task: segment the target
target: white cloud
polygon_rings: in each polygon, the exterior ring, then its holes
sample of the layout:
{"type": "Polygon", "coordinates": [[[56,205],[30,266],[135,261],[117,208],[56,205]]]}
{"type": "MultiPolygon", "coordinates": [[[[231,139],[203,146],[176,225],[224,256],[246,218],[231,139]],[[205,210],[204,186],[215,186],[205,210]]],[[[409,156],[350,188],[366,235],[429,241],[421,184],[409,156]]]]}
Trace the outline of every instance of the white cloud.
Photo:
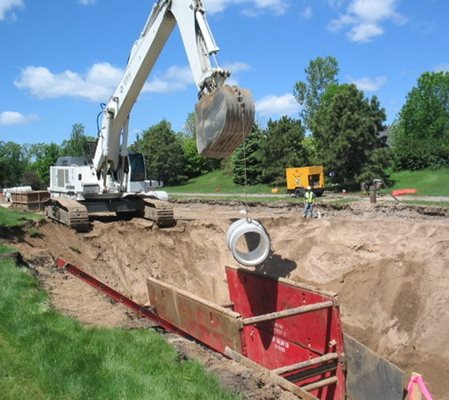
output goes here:
{"type": "MultiPolygon", "coordinates": [[[[195,84],[191,70],[189,66],[180,67],[178,66],[172,66],[164,72],[151,78],[148,83],[144,87],[143,92],[162,93],[175,92],[183,90],[187,87],[195,84]]],[[[244,62],[231,62],[229,63],[225,63],[222,67],[228,70],[232,73],[231,79],[227,79],[227,84],[232,85],[238,84],[236,78],[236,74],[242,71],[246,71],[250,69],[250,65],[244,62]]]]}
{"type": "Polygon", "coordinates": [[[23,8],[24,4],[23,0],[0,0],[0,21],[2,21],[6,19],[6,14],[12,10],[14,8],[23,8]]]}
{"type": "Polygon", "coordinates": [[[310,19],[312,17],[313,13],[313,11],[311,7],[307,7],[302,11],[301,16],[306,19],[310,19]]]}
{"type": "MultiPolygon", "coordinates": [[[[399,0],[351,0],[345,12],[329,23],[328,28],[332,31],[338,32],[346,27],[350,28],[347,34],[351,41],[358,42],[368,42],[373,38],[384,33],[382,26],[383,22],[390,20],[399,25],[406,23],[406,18],[396,11],[399,0]]],[[[343,5],[341,2],[337,3],[332,0],[330,0],[331,6],[339,8],[343,5]]]]}
{"type": "Polygon", "coordinates": [[[250,70],[252,68],[251,67],[248,63],[242,62],[231,62],[229,63],[225,63],[222,67],[227,70],[228,70],[233,74],[237,74],[238,72],[250,70]]]}
{"type": "Polygon", "coordinates": [[[207,12],[211,14],[223,12],[227,7],[234,5],[243,5],[247,7],[242,11],[244,15],[251,16],[257,16],[262,12],[267,11],[272,12],[277,15],[281,15],[285,13],[288,8],[287,0],[203,0],[207,12]]]}
{"type": "Polygon", "coordinates": [[[328,0],[329,5],[334,8],[336,9],[340,9],[344,4],[347,0],[328,0]]]}
{"type": "MultiPolygon", "coordinates": [[[[20,77],[15,81],[15,85],[19,88],[29,90],[32,95],[42,99],[62,97],[74,97],[86,99],[92,101],[104,101],[108,99],[116,88],[122,77],[125,71],[106,62],[94,64],[85,74],[81,74],[68,70],[61,73],[54,73],[45,67],[28,66],[22,72],[20,77]]],[[[188,86],[194,84],[192,73],[188,66],[182,67],[173,66],[164,72],[151,78],[145,85],[141,92],[163,93],[180,91],[184,89],[188,86]]],[[[244,68],[242,63],[239,68],[244,68]]]]}
{"type": "Polygon", "coordinates": [[[79,3],[84,6],[87,6],[92,5],[96,3],[96,0],[79,0],[79,3]]]}
{"type": "Polygon", "coordinates": [[[21,76],[14,82],[17,87],[21,89],[26,89],[30,91],[32,95],[38,98],[77,97],[87,99],[93,101],[99,101],[108,99],[123,75],[123,70],[115,67],[108,63],[99,63],[93,65],[84,75],[67,70],[61,73],[54,73],[45,67],[41,67],[29,66],[22,70],[21,76]]]}
{"type": "Polygon", "coordinates": [[[238,75],[239,72],[247,71],[251,69],[251,67],[248,63],[242,62],[231,62],[229,63],[225,63],[221,66],[222,68],[231,72],[231,77],[227,79],[226,84],[230,85],[231,86],[239,86],[238,75]]]}
{"type": "Polygon", "coordinates": [[[436,72],[449,72],[449,64],[442,64],[438,65],[435,69],[436,72]]]}
{"type": "Polygon", "coordinates": [[[5,111],[0,113],[0,125],[25,125],[29,123],[38,119],[36,115],[31,115],[25,116],[22,114],[18,112],[14,111],[5,111]]]}
{"type": "Polygon", "coordinates": [[[351,82],[355,84],[358,88],[359,89],[365,91],[374,92],[378,90],[387,82],[387,78],[385,76],[381,76],[379,77],[371,78],[367,77],[363,77],[359,79],[349,79],[351,82]]]}
{"type": "Polygon", "coordinates": [[[150,81],[144,86],[143,91],[145,92],[160,93],[175,92],[180,91],[184,89],[188,86],[194,84],[193,76],[191,71],[188,66],[181,67],[173,66],[168,68],[165,72],[150,79],[150,81]]]}
{"type": "Polygon", "coordinates": [[[396,16],[396,12],[395,9],[397,5],[398,0],[355,0],[351,2],[349,8],[349,12],[365,21],[373,21],[373,22],[391,18],[396,16]]]}
{"type": "Polygon", "coordinates": [[[210,14],[223,12],[232,2],[232,0],[204,0],[203,2],[208,13],[210,13],[210,14]]]}
{"type": "Polygon", "coordinates": [[[328,24],[328,29],[333,32],[339,32],[344,26],[349,25],[355,24],[356,22],[357,21],[355,17],[348,15],[339,15],[341,16],[337,19],[333,20],[328,24]]]}
{"type": "Polygon", "coordinates": [[[383,35],[384,31],[379,25],[371,23],[363,23],[355,25],[349,32],[348,35],[352,41],[357,42],[364,42],[368,41],[377,36],[383,35]]]}
{"type": "MultiPolygon", "coordinates": [[[[111,95],[124,75],[124,70],[113,66],[107,62],[94,64],[84,75],[70,70],[59,73],[55,73],[44,67],[29,66],[22,70],[20,77],[14,83],[18,88],[27,90],[34,96],[41,99],[64,97],[82,98],[92,101],[106,101],[111,95]]],[[[143,87],[142,92],[161,93],[175,92],[183,90],[189,86],[195,84],[191,70],[189,66],[173,66],[161,73],[152,75],[143,87]]],[[[242,62],[234,62],[225,66],[233,73],[250,69],[249,64],[242,62]]]]}
{"type": "Polygon", "coordinates": [[[277,116],[290,115],[295,113],[299,113],[300,107],[296,100],[292,94],[285,94],[280,96],[270,95],[264,97],[256,102],[255,106],[256,108],[256,112],[261,116],[277,116]]]}

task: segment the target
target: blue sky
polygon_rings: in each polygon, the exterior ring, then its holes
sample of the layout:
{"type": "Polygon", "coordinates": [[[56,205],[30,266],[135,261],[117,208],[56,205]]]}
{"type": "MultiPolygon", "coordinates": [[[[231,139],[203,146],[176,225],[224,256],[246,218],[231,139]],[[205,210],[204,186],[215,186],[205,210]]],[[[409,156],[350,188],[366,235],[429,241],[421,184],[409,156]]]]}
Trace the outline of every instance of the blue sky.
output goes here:
{"type": "MultiPolygon", "coordinates": [[[[304,70],[311,59],[332,55],[339,61],[339,83],[354,82],[369,97],[376,94],[387,113],[387,122],[392,122],[404,103],[407,94],[424,71],[449,71],[449,1],[442,0],[203,0],[209,24],[220,50],[218,57],[220,65],[232,71],[232,82],[251,90],[256,103],[256,119],[263,127],[269,118],[276,119],[283,115],[299,117],[299,106],[293,98],[293,85],[305,77],[304,70]]],[[[132,45],[139,35],[154,2],[148,0],[0,0],[0,141],[14,141],[18,143],[61,142],[69,137],[73,123],[82,123],[90,135],[96,136],[96,117],[100,110],[100,102],[106,102],[120,79],[132,45]]],[[[131,114],[130,129],[130,143],[136,134],[164,119],[170,121],[175,130],[182,130],[188,113],[193,111],[197,97],[196,90],[179,34],[175,28],[131,114]]]]}

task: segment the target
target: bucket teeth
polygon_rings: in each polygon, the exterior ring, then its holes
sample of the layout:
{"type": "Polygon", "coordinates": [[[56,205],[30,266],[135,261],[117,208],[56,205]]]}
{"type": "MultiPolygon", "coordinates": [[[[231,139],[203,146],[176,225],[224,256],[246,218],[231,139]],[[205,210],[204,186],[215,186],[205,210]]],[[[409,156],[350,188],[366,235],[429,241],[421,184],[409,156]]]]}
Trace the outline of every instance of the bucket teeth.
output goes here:
{"type": "Polygon", "coordinates": [[[224,158],[229,156],[244,140],[251,130],[254,122],[255,109],[251,94],[248,90],[234,86],[232,87],[224,85],[202,98],[195,106],[196,116],[197,144],[198,152],[202,155],[208,158],[224,158]]]}

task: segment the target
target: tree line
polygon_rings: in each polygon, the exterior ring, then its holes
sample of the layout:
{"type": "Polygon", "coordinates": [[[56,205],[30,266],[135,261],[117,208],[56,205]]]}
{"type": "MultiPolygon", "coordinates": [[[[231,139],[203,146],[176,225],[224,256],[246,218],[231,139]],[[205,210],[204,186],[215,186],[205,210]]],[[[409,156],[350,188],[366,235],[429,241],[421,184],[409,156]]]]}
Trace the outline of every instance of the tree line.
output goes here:
{"type": "MultiPolygon", "coordinates": [[[[277,120],[269,120],[265,128],[255,123],[250,135],[228,160],[209,160],[199,155],[196,149],[194,113],[188,115],[183,132],[175,132],[168,121],[164,120],[142,132],[130,146],[130,150],[145,154],[147,178],[160,180],[168,184],[181,184],[189,179],[220,168],[230,172],[236,184],[283,183],[285,178],[285,168],[309,165],[323,165],[332,183],[348,185],[378,178],[388,181],[387,171],[395,170],[449,167],[449,72],[424,72],[408,94],[404,105],[391,126],[386,126],[386,115],[376,96],[369,98],[353,84],[342,84],[338,82],[339,67],[336,58],[330,56],[313,59],[305,70],[305,80],[294,83],[293,93],[302,110],[296,119],[285,115],[277,120]]],[[[45,188],[48,184],[50,167],[62,155],[82,156],[95,138],[85,135],[83,124],[74,124],[69,138],[60,145],[54,143],[46,144],[21,145],[11,142],[0,142],[0,186],[5,187],[28,183],[35,188],[45,188]]]]}
{"type": "Polygon", "coordinates": [[[0,187],[12,187],[20,185],[30,185],[34,189],[46,189],[49,183],[50,175],[50,166],[55,165],[57,158],[61,156],[72,156],[84,155],[88,147],[88,142],[95,139],[86,135],[82,124],[77,123],[73,125],[71,134],[69,139],[63,141],[61,145],[54,143],[41,143],[20,145],[11,141],[7,142],[0,141],[0,187]]]}

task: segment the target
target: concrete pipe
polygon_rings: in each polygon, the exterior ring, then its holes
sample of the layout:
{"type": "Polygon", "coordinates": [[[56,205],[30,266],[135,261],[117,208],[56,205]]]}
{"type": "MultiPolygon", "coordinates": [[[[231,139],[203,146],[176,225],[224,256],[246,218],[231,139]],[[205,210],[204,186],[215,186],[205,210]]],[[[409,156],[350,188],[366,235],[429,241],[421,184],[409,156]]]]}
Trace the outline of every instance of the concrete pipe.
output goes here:
{"type": "Polygon", "coordinates": [[[261,224],[254,220],[245,218],[235,221],[229,228],[227,232],[227,244],[232,253],[234,258],[241,264],[248,266],[254,266],[262,263],[269,255],[271,244],[270,240],[265,230],[261,224]]]}

